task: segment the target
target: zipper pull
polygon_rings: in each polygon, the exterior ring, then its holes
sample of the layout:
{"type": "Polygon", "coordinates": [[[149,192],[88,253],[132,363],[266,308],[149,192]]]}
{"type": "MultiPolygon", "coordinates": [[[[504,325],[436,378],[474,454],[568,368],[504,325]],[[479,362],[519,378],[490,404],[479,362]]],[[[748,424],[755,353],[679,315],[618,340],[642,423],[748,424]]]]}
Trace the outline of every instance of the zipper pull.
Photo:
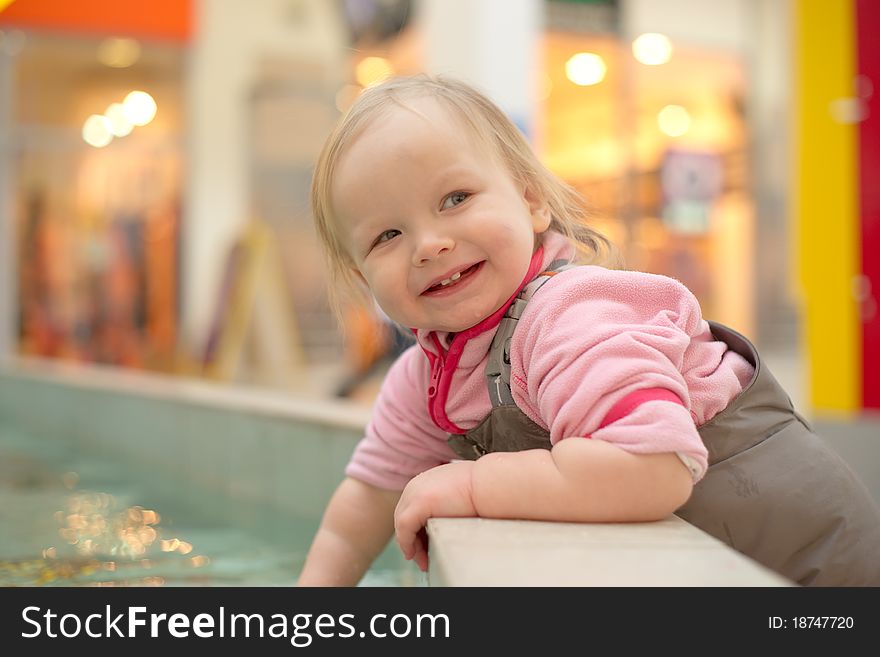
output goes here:
{"type": "Polygon", "coordinates": [[[439,357],[433,360],[431,368],[431,375],[430,384],[428,390],[428,397],[432,400],[436,397],[439,389],[439,382],[442,371],[442,361],[439,357]]]}

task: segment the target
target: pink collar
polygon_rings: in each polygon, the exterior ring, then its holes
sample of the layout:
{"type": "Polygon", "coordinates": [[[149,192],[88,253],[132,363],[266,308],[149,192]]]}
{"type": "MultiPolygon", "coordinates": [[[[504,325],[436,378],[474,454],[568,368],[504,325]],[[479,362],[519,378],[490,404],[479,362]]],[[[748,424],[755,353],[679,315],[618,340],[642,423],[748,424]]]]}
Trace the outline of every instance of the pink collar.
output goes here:
{"type": "Polygon", "coordinates": [[[540,273],[543,262],[544,250],[540,245],[533,255],[526,276],[511,296],[498,310],[475,325],[455,335],[446,354],[435,331],[428,333],[438,353],[433,353],[422,345],[422,349],[428,357],[431,367],[431,379],[428,390],[428,407],[431,418],[438,427],[450,433],[461,434],[466,432],[450,421],[444,411],[453,375],[456,369],[467,342],[474,337],[497,327],[511,303],[524,287],[540,273]]]}

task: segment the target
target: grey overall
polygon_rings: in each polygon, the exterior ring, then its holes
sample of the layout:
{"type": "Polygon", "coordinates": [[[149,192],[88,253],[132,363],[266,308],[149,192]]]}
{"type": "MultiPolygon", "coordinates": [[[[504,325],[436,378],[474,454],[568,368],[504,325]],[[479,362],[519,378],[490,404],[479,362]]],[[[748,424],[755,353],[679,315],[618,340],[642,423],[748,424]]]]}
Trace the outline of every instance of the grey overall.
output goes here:
{"type": "MultiPolygon", "coordinates": [[[[880,586],[880,510],[868,492],[843,460],[816,435],[793,407],[789,397],[762,363],[755,348],[744,336],[720,324],[709,322],[713,336],[750,362],[756,369],[751,381],[731,404],[697,430],[708,450],[709,469],[695,486],[688,502],[675,514],[753,559],[803,586],[880,586]]],[[[463,435],[450,435],[449,444],[460,458],[475,459],[488,452],[551,448],[549,433],[526,416],[514,403],[510,390],[509,344],[518,320],[529,299],[550,276],[541,276],[527,286],[511,305],[499,326],[491,347],[485,375],[493,408],[478,426],[463,435]]]]}

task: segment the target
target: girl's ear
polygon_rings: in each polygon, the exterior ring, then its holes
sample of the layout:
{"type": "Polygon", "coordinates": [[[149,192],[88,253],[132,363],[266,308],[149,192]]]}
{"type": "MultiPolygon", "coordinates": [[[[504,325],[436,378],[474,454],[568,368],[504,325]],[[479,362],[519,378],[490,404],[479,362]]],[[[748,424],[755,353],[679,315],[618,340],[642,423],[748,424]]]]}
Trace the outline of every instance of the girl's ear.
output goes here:
{"type": "Polygon", "coordinates": [[[531,185],[526,185],[523,192],[523,197],[528,207],[531,216],[533,229],[536,234],[545,232],[550,226],[552,219],[552,214],[549,206],[543,196],[536,191],[531,185]]]}

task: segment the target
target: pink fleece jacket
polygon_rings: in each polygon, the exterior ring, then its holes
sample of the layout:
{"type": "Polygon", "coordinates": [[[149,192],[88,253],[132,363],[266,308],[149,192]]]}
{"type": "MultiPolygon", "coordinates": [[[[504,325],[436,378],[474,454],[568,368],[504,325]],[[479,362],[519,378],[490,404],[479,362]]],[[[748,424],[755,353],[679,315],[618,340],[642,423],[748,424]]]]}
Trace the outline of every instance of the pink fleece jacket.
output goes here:
{"type": "MultiPolygon", "coordinates": [[[[672,278],[645,273],[581,266],[556,274],[532,298],[518,324],[511,343],[511,390],[516,404],[531,420],[549,431],[552,445],[565,438],[584,437],[606,441],[632,453],[678,453],[697,482],[707,469],[707,453],[696,429],[726,407],[753,376],[753,366],[723,343],[714,340],[692,292],[672,278]]],[[[346,469],[346,475],[385,489],[401,490],[415,474],[457,458],[447,443],[448,431],[464,432],[478,425],[492,409],[483,372],[498,322],[488,318],[474,328],[454,336],[418,331],[418,344],[407,350],[390,368],[377,398],[365,436],[358,444],[346,469]]],[[[559,258],[571,259],[575,252],[570,242],[559,234],[547,232],[528,278],[559,258]]]]}

